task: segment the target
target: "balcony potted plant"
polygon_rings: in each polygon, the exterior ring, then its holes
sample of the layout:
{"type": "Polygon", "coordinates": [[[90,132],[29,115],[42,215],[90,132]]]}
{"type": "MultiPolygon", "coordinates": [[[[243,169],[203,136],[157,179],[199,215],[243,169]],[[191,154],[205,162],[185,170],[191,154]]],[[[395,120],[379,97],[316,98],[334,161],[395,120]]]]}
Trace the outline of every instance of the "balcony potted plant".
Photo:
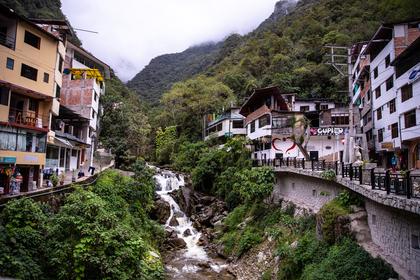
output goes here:
{"type": "Polygon", "coordinates": [[[61,186],[64,185],[65,176],[65,172],[63,172],[59,175],[60,183],[61,186]]]}

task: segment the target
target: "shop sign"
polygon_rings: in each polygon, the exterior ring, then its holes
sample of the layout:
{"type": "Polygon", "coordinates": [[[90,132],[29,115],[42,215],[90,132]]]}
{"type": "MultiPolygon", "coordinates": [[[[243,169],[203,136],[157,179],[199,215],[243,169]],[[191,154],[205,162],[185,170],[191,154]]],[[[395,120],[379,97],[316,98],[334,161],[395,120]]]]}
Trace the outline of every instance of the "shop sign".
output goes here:
{"type": "Polygon", "coordinates": [[[345,133],[345,129],[344,128],[334,127],[326,127],[324,128],[310,128],[310,135],[313,136],[324,136],[337,135],[341,135],[345,133]]]}
{"type": "Polygon", "coordinates": [[[0,163],[9,164],[15,164],[16,162],[16,157],[0,157],[0,163]]]}
{"type": "Polygon", "coordinates": [[[394,147],[393,148],[393,143],[391,142],[383,142],[385,143],[381,143],[381,148],[384,149],[392,150],[394,147]]]}
{"type": "Polygon", "coordinates": [[[39,158],[36,156],[29,155],[25,155],[23,159],[25,162],[26,163],[37,163],[39,162],[39,158]]]}
{"type": "Polygon", "coordinates": [[[415,82],[416,80],[420,78],[420,64],[419,64],[410,72],[409,76],[408,80],[409,79],[408,83],[410,84],[415,82]]]}

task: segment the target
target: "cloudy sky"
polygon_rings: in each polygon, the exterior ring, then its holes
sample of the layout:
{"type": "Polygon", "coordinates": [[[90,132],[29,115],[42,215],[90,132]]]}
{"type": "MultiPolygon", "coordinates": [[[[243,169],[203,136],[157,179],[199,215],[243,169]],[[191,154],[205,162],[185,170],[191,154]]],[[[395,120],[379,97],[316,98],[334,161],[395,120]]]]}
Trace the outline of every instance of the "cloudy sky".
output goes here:
{"type": "Polygon", "coordinates": [[[178,52],[182,51],[190,46],[210,41],[219,41],[228,35],[235,32],[243,34],[253,30],[257,26],[273,12],[276,0],[117,0],[62,0],[62,7],[73,27],[97,31],[98,34],[78,31],[78,36],[83,41],[83,46],[112,67],[120,78],[125,81],[129,80],[155,57],[162,54],[178,52]]]}

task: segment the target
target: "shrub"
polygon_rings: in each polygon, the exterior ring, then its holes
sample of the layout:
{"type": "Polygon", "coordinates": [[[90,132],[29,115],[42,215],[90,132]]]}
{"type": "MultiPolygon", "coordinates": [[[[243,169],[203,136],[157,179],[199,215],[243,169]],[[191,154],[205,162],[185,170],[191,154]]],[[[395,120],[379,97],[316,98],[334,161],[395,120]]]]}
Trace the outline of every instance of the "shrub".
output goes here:
{"type": "Polygon", "coordinates": [[[338,217],[345,215],[349,213],[349,211],[339,203],[338,199],[334,199],[322,207],[318,214],[319,219],[321,219],[322,223],[321,228],[323,237],[325,241],[331,244],[336,241],[335,230],[335,224],[338,217]]]}
{"type": "Polygon", "coordinates": [[[326,170],[321,173],[321,177],[326,180],[333,181],[337,180],[336,179],[336,175],[334,170],[328,169],[330,170],[326,170]]]}
{"type": "Polygon", "coordinates": [[[240,185],[240,193],[243,199],[247,202],[257,202],[261,201],[270,195],[273,189],[274,185],[274,172],[271,168],[267,167],[257,167],[259,168],[245,169],[237,176],[241,180],[236,183],[240,185]]]}
{"type": "Polygon", "coordinates": [[[260,231],[258,229],[254,228],[247,228],[243,233],[239,241],[239,245],[238,249],[237,256],[241,256],[242,254],[246,252],[254,246],[262,241],[262,235],[260,231]]]}

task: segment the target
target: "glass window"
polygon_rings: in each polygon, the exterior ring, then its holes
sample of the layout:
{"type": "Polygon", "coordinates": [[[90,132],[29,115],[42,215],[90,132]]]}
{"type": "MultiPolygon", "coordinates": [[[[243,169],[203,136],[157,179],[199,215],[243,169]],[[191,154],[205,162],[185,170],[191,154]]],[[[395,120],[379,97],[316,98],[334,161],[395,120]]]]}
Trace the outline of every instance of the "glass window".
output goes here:
{"type": "Polygon", "coordinates": [[[65,148],[61,147],[60,150],[60,167],[64,167],[65,155],[65,148]]]}
{"type": "Polygon", "coordinates": [[[374,70],[374,78],[377,78],[378,76],[378,68],[377,66],[374,70]]]}
{"type": "MultiPolygon", "coordinates": [[[[223,127],[222,123],[219,123],[217,126],[217,131],[222,131],[223,127]]],[[[94,117],[94,110],[93,112],[93,119],[94,117]]]]}
{"type": "Polygon", "coordinates": [[[13,70],[14,68],[14,59],[8,57],[7,60],[7,61],[6,65],[7,69],[13,70]]]}
{"type": "Polygon", "coordinates": [[[5,87],[0,87],[0,105],[3,105],[8,106],[9,102],[8,104],[9,98],[9,89],[5,87]]]}
{"type": "Polygon", "coordinates": [[[38,110],[38,101],[33,99],[29,99],[29,109],[30,111],[34,111],[37,112],[38,110]]]}
{"type": "Polygon", "coordinates": [[[393,99],[389,102],[389,106],[390,114],[394,113],[396,110],[396,108],[395,99],[393,99]]]}
{"type": "Polygon", "coordinates": [[[43,81],[46,83],[50,82],[49,81],[49,74],[48,73],[44,73],[43,81]]]}
{"type": "Polygon", "coordinates": [[[383,129],[384,128],[378,130],[378,141],[379,143],[383,142],[383,129]]]}
{"type": "MultiPolygon", "coordinates": [[[[36,137],[35,148],[35,152],[42,153],[44,153],[46,150],[46,139],[47,135],[45,134],[37,134],[36,137]]],[[[58,158],[58,154],[57,157],[55,158],[58,158]]]]}
{"type": "Polygon", "coordinates": [[[390,54],[388,54],[385,59],[385,66],[386,68],[389,67],[390,63],[390,54]]]}
{"type": "Polygon", "coordinates": [[[380,108],[376,111],[377,113],[377,120],[380,120],[382,117],[382,109],[380,108]]]}
{"type": "Polygon", "coordinates": [[[401,89],[401,102],[403,102],[413,97],[412,84],[410,84],[403,86],[401,89]]]}
{"type": "Polygon", "coordinates": [[[391,131],[392,137],[393,139],[398,137],[399,133],[398,132],[398,123],[395,123],[391,125],[391,131]]]}
{"type": "Polygon", "coordinates": [[[305,112],[309,111],[309,106],[300,106],[300,110],[301,112],[305,112]]]}
{"type": "Polygon", "coordinates": [[[414,109],[404,114],[405,128],[409,128],[415,126],[416,126],[416,110],[414,109]]]}
{"type": "Polygon", "coordinates": [[[251,122],[250,127],[250,131],[251,133],[255,132],[255,120],[251,122]]]}
{"type": "Polygon", "coordinates": [[[38,70],[25,64],[22,64],[21,71],[21,76],[25,77],[32,80],[37,81],[37,76],[38,70]]]}
{"type": "Polygon", "coordinates": [[[237,120],[232,122],[232,127],[235,128],[243,128],[243,121],[239,121],[237,120]]]}
{"type": "Polygon", "coordinates": [[[92,119],[96,118],[95,117],[95,112],[92,108],[92,119]]]}
{"type": "Polygon", "coordinates": [[[74,157],[78,156],[77,155],[77,150],[74,150],[74,148],[71,152],[71,156],[74,157]]]}
{"type": "Polygon", "coordinates": [[[328,110],[328,104],[324,104],[320,106],[320,109],[323,110],[328,110]]]}
{"type": "Polygon", "coordinates": [[[259,118],[259,128],[269,125],[270,125],[271,121],[270,120],[270,115],[266,114],[268,115],[265,115],[259,118]]]}
{"type": "Polygon", "coordinates": [[[41,38],[32,33],[28,31],[25,31],[24,40],[24,42],[34,47],[39,49],[40,48],[40,44],[41,38]]]}
{"type": "Polygon", "coordinates": [[[60,55],[59,57],[59,60],[58,69],[60,73],[64,70],[62,69],[63,67],[63,59],[60,55]]]}
{"type": "Polygon", "coordinates": [[[57,83],[56,88],[56,98],[60,98],[61,94],[61,88],[57,83]]]}
{"type": "Polygon", "coordinates": [[[379,87],[375,89],[375,95],[376,99],[380,97],[381,95],[381,90],[380,85],[379,87]]]}
{"type": "Polygon", "coordinates": [[[3,150],[8,150],[15,151],[16,149],[16,129],[13,128],[3,127],[1,128],[0,129],[0,149],[3,150]]]}
{"type": "Polygon", "coordinates": [[[393,88],[393,76],[392,76],[386,80],[386,89],[387,91],[393,88]]]}

